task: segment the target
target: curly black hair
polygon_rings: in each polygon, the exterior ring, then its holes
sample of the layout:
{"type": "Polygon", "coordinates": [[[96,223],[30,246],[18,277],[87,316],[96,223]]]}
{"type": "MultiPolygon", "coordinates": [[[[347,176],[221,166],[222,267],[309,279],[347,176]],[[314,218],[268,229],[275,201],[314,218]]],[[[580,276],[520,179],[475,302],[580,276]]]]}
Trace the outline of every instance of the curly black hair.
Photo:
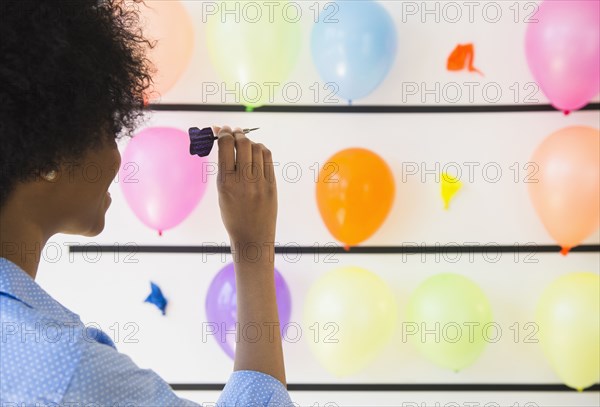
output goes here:
{"type": "Polygon", "coordinates": [[[143,115],[144,97],[151,86],[155,68],[145,55],[155,44],[145,38],[139,24],[139,0],[134,1],[119,0],[0,0],[0,207],[4,204],[17,182],[27,180],[41,172],[56,168],[64,160],[76,161],[86,151],[98,146],[105,140],[101,135],[108,134],[115,139],[131,135],[143,115]]]}

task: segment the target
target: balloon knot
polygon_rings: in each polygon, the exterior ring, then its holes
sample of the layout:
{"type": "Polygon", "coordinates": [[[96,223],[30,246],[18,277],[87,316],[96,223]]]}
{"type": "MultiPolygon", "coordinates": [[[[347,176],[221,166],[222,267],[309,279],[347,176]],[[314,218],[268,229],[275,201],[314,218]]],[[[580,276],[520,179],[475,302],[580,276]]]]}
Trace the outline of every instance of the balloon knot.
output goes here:
{"type": "Polygon", "coordinates": [[[571,113],[570,112],[569,110],[565,110],[564,113],[565,116],[567,116],[571,113]]]}
{"type": "Polygon", "coordinates": [[[560,253],[564,256],[565,256],[570,252],[571,248],[569,247],[562,247],[560,253]]]}
{"type": "Polygon", "coordinates": [[[346,252],[349,252],[350,250],[350,246],[348,245],[344,245],[344,247],[343,247],[346,252]]]}
{"type": "Polygon", "coordinates": [[[158,230],[159,237],[160,235],[161,237],[163,233],[162,230],[158,230]]]}
{"type": "Polygon", "coordinates": [[[252,112],[254,109],[252,106],[246,106],[246,112],[252,112]]]}

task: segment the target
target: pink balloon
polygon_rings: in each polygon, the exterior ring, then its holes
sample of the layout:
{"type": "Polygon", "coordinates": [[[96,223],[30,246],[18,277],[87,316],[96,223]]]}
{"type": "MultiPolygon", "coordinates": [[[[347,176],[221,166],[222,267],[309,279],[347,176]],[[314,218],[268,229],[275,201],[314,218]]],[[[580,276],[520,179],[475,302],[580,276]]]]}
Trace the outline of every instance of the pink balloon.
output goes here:
{"type": "Polygon", "coordinates": [[[198,204],[206,190],[205,159],[189,153],[189,136],[185,132],[175,128],[161,127],[154,127],[143,130],[132,138],[126,148],[122,158],[122,163],[119,174],[119,179],[126,201],[139,219],[146,225],[162,233],[162,231],[172,228],[182,222],[198,204]]]}
{"type": "Polygon", "coordinates": [[[554,107],[567,113],[585,106],[600,90],[600,2],[596,0],[570,0],[566,1],[546,0],[541,3],[537,12],[529,24],[526,35],[526,55],[531,72],[542,90],[554,107]]]}
{"type": "Polygon", "coordinates": [[[578,245],[598,228],[600,223],[600,131],[591,127],[575,126],[557,131],[544,140],[535,152],[531,160],[537,167],[537,171],[528,185],[531,199],[535,208],[545,227],[554,240],[562,247],[562,253],[567,254],[570,249],[578,245]]]}

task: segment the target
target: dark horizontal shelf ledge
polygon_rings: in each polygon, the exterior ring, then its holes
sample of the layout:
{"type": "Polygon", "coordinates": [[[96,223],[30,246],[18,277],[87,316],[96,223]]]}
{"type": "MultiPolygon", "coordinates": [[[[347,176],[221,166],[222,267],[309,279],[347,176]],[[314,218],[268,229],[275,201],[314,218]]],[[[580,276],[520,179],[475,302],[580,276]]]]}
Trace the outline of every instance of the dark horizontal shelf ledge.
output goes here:
{"type": "MultiPolygon", "coordinates": [[[[465,246],[461,245],[435,246],[361,246],[351,247],[347,250],[341,246],[275,246],[275,254],[404,254],[488,253],[558,253],[562,249],[556,245],[515,244],[511,245],[465,246]]],[[[91,245],[70,245],[69,250],[73,253],[171,253],[207,253],[211,254],[232,253],[229,246],[208,245],[198,246],[173,246],[124,244],[106,245],[91,245]]],[[[592,252],[600,252],[600,244],[591,244],[589,245],[581,245],[571,249],[571,253],[592,252]]]]}
{"type": "MultiPolygon", "coordinates": [[[[343,105],[267,105],[253,109],[252,113],[381,113],[502,113],[525,112],[546,112],[553,111],[559,113],[552,105],[546,104],[496,105],[343,105]]],[[[242,105],[222,104],[150,104],[146,109],[156,111],[206,112],[246,112],[246,107],[242,105]]],[[[579,110],[600,110],[600,103],[591,103],[579,110]]]]}
{"type": "MultiPolygon", "coordinates": [[[[320,384],[306,383],[299,384],[291,383],[286,386],[289,391],[370,391],[374,392],[393,391],[436,392],[546,392],[571,392],[575,393],[578,391],[561,384],[363,384],[359,383],[353,384],[320,384]]],[[[171,384],[170,386],[177,391],[221,391],[225,385],[218,383],[214,384],[208,383],[191,383],[189,384],[171,384]]],[[[584,393],[600,391],[600,385],[596,384],[585,390],[584,393]]]]}

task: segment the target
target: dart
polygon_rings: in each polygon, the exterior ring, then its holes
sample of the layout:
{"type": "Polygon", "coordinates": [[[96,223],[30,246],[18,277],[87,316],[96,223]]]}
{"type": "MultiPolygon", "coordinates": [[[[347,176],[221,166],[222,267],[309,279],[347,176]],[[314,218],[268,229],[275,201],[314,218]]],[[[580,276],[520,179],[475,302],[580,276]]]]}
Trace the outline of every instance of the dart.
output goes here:
{"type": "MultiPolygon", "coordinates": [[[[190,155],[197,155],[201,157],[204,157],[209,155],[214,145],[214,141],[218,139],[215,135],[211,127],[200,129],[196,127],[191,127],[188,131],[190,139],[190,155]]],[[[244,129],[241,131],[245,134],[260,129],[258,128],[254,128],[250,129],[244,129]]]]}

